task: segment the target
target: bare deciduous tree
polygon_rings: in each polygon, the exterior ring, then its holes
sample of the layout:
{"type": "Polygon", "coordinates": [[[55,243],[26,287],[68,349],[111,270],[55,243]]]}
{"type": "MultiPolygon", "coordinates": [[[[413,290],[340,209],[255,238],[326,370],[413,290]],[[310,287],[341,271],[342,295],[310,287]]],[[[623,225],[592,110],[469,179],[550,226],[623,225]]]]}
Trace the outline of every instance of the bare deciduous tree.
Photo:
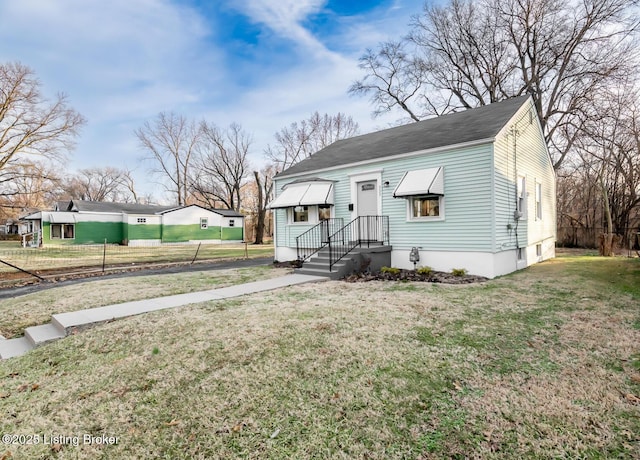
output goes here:
{"type": "Polygon", "coordinates": [[[27,155],[36,155],[51,159],[72,148],[80,128],[85,122],[83,117],[68,106],[65,94],[59,94],[53,102],[49,103],[40,92],[40,84],[32,69],[19,63],[0,64],[0,171],[11,164],[16,165],[27,155]]]}
{"type": "Polygon", "coordinates": [[[141,146],[146,152],[145,158],[152,163],[152,172],[158,175],[168,183],[167,190],[175,194],[176,202],[179,206],[187,204],[189,200],[193,158],[202,138],[202,130],[198,125],[182,116],[171,113],[164,113],[159,114],[153,123],[147,122],[140,128],[135,131],[141,146]]]}
{"type": "Polygon", "coordinates": [[[477,106],[528,93],[532,95],[558,170],[577,140],[585,120],[594,110],[591,94],[635,72],[638,57],[634,40],[638,29],[637,2],[630,0],[480,0],[451,0],[444,5],[427,3],[422,13],[413,19],[408,36],[398,45],[383,44],[377,53],[367,52],[360,61],[366,76],[351,86],[351,93],[369,95],[375,105],[374,114],[397,108],[413,119],[477,106]]]}
{"type": "Polygon", "coordinates": [[[293,123],[289,126],[283,128],[275,134],[276,142],[274,146],[269,145],[264,154],[276,165],[277,169],[281,171],[306,158],[325,147],[338,140],[354,136],[358,133],[359,128],[357,123],[351,117],[341,113],[331,116],[327,114],[321,116],[317,111],[307,119],[293,123]]]}
{"type": "Polygon", "coordinates": [[[5,218],[16,218],[27,211],[48,206],[54,198],[60,183],[60,179],[53,164],[46,162],[31,162],[23,161],[19,165],[11,164],[0,170],[0,188],[2,192],[0,196],[0,217],[5,218]]]}
{"type": "Polygon", "coordinates": [[[220,203],[228,209],[239,211],[241,206],[241,188],[248,171],[248,162],[247,158],[252,141],[251,137],[239,124],[233,123],[225,130],[221,130],[217,126],[203,121],[200,126],[202,134],[202,140],[198,148],[197,171],[193,181],[192,186],[198,197],[208,206],[214,208],[220,203]]]}
{"type": "Polygon", "coordinates": [[[264,239],[267,214],[267,208],[273,193],[273,180],[275,167],[270,165],[265,167],[261,172],[255,171],[254,172],[255,183],[257,192],[256,207],[255,234],[254,244],[263,244],[264,239]]]}
{"type": "Polygon", "coordinates": [[[45,199],[57,183],[57,176],[53,174],[52,160],[61,160],[65,153],[73,148],[75,140],[85,120],[81,115],[69,107],[66,96],[60,93],[51,103],[40,92],[41,84],[32,69],[19,63],[0,64],[0,206],[5,216],[16,217],[22,210],[45,205],[45,199]]]}
{"type": "Polygon", "coordinates": [[[609,89],[596,95],[600,101],[598,105],[601,110],[597,116],[590,117],[585,123],[583,134],[576,143],[583,169],[590,171],[595,181],[584,186],[592,187],[595,182],[601,195],[602,209],[606,226],[600,243],[601,254],[607,256],[613,255],[613,242],[615,234],[627,236],[631,226],[635,227],[638,223],[633,221],[634,211],[640,207],[640,155],[640,105],[638,101],[638,92],[628,84],[616,89],[609,89]]]}
{"type": "Polygon", "coordinates": [[[65,194],[70,198],[92,201],[102,201],[125,202],[135,201],[136,197],[136,193],[132,186],[130,171],[123,169],[112,167],[93,167],[79,170],[75,175],[68,176],[61,187],[65,194]]]}

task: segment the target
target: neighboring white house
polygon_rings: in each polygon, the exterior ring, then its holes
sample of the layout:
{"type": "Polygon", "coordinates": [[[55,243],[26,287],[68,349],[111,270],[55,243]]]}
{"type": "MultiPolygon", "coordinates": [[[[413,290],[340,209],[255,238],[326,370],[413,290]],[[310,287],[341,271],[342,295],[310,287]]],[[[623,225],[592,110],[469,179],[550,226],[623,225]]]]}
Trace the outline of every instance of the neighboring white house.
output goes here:
{"type": "Polygon", "coordinates": [[[332,262],[353,246],[373,242],[390,247],[392,265],[399,268],[414,268],[414,258],[419,255],[417,266],[429,266],[442,272],[462,267],[472,274],[493,278],[555,256],[556,221],[555,200],[555,175],[540,123],[531,98],[522,96],[478,108],[338,141],[278,174],[274,179],[276,196],[270,206],[275,212],[275,259],[280,261],[306,258],[322,246],[331,247],[332,262]]]}
{"type": "Polygon", "coordinates": [[[144,205],[133,203],[119,203],[72,200],[58,203],[52,211],[39,211],[26,216],[21,219],[29,223],[38,245],[85,244],[115,243],[133,246],[144,246],[168,243],[228,243],[244,241],[244,215],[231,210],[208,209],[195,205],[179,207],[167,206],[144,205]]]}

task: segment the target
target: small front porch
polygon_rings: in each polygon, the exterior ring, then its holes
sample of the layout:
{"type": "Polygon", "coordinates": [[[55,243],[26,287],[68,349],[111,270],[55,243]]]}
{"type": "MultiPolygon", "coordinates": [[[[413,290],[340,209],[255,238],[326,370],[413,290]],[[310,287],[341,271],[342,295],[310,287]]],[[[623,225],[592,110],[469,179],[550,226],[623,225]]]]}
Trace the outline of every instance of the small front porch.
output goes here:
{"type": "Polygon", "coordinates": [[[360,216],[343,226],[342,219],[328,219],[321,222],[296,238],[296,245],[297,259],[302,265],[296,272],[307,274],[329,276],[335,279],[341,278],[352,273],[358,273],[369,270],[377,270],[384,266],[391,266],[391,247],[389,243],[389,216],[372,216],[360,216]]]}

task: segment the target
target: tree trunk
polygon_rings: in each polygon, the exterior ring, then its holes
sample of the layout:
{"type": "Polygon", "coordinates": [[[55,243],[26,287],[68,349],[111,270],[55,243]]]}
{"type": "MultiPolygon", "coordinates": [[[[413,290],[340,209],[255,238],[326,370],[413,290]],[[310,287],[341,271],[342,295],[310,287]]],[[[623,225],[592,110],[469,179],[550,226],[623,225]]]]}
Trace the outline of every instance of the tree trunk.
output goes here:
{"type": "Polygon", "coordinates": [[[599,251],[599,255],[603,256],[608,257],[614,256],[614,252],[613,248],[614,244],[614,239],[615,235],[612,233],[604,233],[599,235],[599,245],[598,243],[599,251]]]}
{"type": "Polygon", "coordinates": [[[263,244],[264,229],[265,225],[265,220],[266,210],[264,204],[264,199],[263,195],[262,186],[259,175],[258,171],[254,171],[255,181],[256,179],[257,191],[258,195],[257,200],[258,205],[256,222],[255,225],[255,237],[254,244],[263,244]]]}
{"type": "Polygon", "coordinates": [[[608,191],[603,179],[603,173],[601,170],[599,177],[600,186],[603,199],[604,209],[607,226],[607,232],[600,235],[599,238],[599,253],[601,256],[610,257],[614,256],[613,246],[614,244],[614,238],[613,227],[608,191]]]}

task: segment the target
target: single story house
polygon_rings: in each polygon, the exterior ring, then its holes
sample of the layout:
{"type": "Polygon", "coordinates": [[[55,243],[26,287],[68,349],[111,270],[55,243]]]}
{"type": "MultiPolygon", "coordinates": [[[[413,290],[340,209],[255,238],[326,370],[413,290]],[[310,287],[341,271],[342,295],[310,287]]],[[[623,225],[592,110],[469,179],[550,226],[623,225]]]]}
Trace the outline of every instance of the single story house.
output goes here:
{"type": "Polygon", "coordinates": [[[276,260],[307,260],[313,255],[312,263],[318,270],[323,263],[328,271],[339,260],[358,248],[381,246],[389,249],[391,266],[408,269],[424,266],[440,271],[465,268],[469,273],[494,278],[555,256],[556,222],[554,169],[532,98],[523,96],[484,106],[338,141],[278,174],[274,180],[275,197],[269,207],[274,210],[275,233],[274,238],[276,260]]]}
{"type": "Polygon", "coordinates": [[[40,211],[24,216],[22,220],[31,223],[38,245],[82,244],[100,244],[105,242],[133,246],[144,246],[168,243],[225,243],[242,242],[244,237],[244,216],[236,211],[215,209],[207,209],[197,205],[192,205],[179,207],[171,206],[144,205],[135,203],[118,203],[73,200],[66,202],[60,202],[50,211],[40,211]]]}

